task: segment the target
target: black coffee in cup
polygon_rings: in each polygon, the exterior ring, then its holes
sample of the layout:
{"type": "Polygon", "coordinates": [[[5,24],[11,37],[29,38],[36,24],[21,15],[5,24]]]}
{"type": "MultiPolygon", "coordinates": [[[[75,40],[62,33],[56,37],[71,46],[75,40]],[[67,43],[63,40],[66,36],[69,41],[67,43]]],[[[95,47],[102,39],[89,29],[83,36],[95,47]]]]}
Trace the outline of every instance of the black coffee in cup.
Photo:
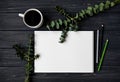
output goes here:
{"type": "Polygon", "coordinates": [[[36,11],[32,10],[30,11],[25,14],[25,18],[24,19],[27,25],[28,24],[30,26],[35,26],[39,24],[41,20],[41,16],[40,13],[39,13],[36,11]]]}

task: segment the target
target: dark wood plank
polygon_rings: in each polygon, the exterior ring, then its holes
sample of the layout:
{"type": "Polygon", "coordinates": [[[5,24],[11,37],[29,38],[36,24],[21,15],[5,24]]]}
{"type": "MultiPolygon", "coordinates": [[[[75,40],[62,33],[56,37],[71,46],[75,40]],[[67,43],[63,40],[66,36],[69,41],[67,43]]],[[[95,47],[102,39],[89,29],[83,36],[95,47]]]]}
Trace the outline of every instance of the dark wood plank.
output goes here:
{"type": "Polygon", "coordinates": [[[102,82],[100,81],[104,82],[108,81],[109,82],[119,81],[120,80],[119,76],[120,78],[119,70],[120,72],[119,67],[103,67],[104,70],[101,70],[101,72],[92,74],[67,74],[69,73],[61,74],[37,74],[33,76],[33,81],[38,82],[40,81],[45,82],[57,82],[55,81],[60,82],[80,82],[81,81],[86,82],[90,81],[88,82],[97,82],[95,81],[100,82],[102,82]]]}
{"type": "Polygon", "coordinates": [[[14,46],[12,45],[18,44],[27,45],[29,41],[29,37],[34,33],[31,31],[0,31],[0,48],[11,48],[14,46]]]}
{"type": "Polygon", "coordinates": [[[18,56],[17,58],[16,51],[13,49],[0,49],[0,55],[1,53],[0,58],[0,67],[24,67],[25,63],[26,62],[22,61],[18,56]]]}
{"type": "Polygon", "coordinates": [[[119,81],[120,79],[119,78],[120,74],[118,72],[120,71],[119,68],[120,67],[104,67],[104,72],[102,69],[101,72],[93,74],[66,74],[68,73],[64,74],[47,74],[41,75],[43,74],[37,74],[33,76],[33,81],[38,82],[38,81],[51,82],[57,82],[55,81],[61,82],[65,82],[63,81],[68,82],[79,82],[77,81],[81,82],[80,81],[86,82],[90,81],[88,82],[97,82],[95,81],[99,82],[103,81],[102,82],[108,81],[109,82],[119,81]],[[116,74],[115,72],[116,69],[116,74]],[[114,72],[113,70],[114,68],[114,72]]]}
{"type": "Polygon", "coordinates": [[[32,81],[35,82],[107,82],[105,81],[110,82],[119,82],[119,79],[113,79],[115,78],[111,79],[98,79],[100,80],[96,79],[89,79],[91,78],[87,79],[76,79],[72,78],[66,79],[68,78],[63,79],[59,78],[61,79],[57,78],[53,78],[55,79],[50,78],[48,79],[38,79],[40,80],[36,79],[32,81]]]}
{"type": "Polygon", "coordinates": [[[0,82],[24,82],[25,74],[24,68],[22,67],[0,67],[0,82]]]}
{"type": "Polygon", "coordinates": [[[44,78],[48,79],[53,78],[64,78],[64,79],[66,78],[69,79],[67,78],[71,79],[69,78],[82,79],[99,79],[97,78],[106,79],[104,78],[108,79],[112,79],[114,76],[114,79],[119,79],[120,73],[119,75],[120,69],[119,70],[120,66],[114,67],[106,66],[101,67],[104,68],[99,72],[98,72],[90,74],[75,73],[58,73],[60,74],[54,73],[50,73],[36,74],[32,77],[38,79],[44,78]]]}
{"type": "MultiPolygon", "coordinates": [[[[36,1],[30,0],[29,1],[21,0],[22,1],[17,0],[13,1],[15,0],[8,0],[10,1],[4,0],[3,0],[1,4],[0,2],[1,9],[0,7],[0,12],[22,12],[29,8],[37,8],[43,11],[48,12],[55,12],[54,7],[57,5],[59,5],[67,9],[72,12],[75,12],[82,9],[88,7],[86,6],[90,6],[101,2],[107,1],[105,0],[91,0],[93,1],[89,0],[74,0],[76,1],[70,0],[59,0],[61,1],[55,0],[40,0],[36,1]]],[[[118,11],[120,6],[119,6],[117,7],[112,11],[118,11]]]]}
{"type": "MultiPolygon", "coordinates": [[[[52,73],[48,74],[45,73],[41,74],[34,74],[36,75],[32,76],[33,80],[33,82],[41,82],[39,81],[46,82],[57,82],[55,81],[62,82],[71,82],[76,81],[76,82],[80,81],[89,82],[87,81],[93,82],[97,82],[95,81],[99,82],[103,81],[104,82],[106,81],[111,82],[118,81],[120,80],[119,76],[120,78],[120,73],[119,75],[120,70],[120,66],[118,67],[102,67],[105,69],[100,71],[102,72],[91,74],[70,74],[66,73],[62,74],[50,74],[52,73]],[[100,81],[98,80],[100,77],[100,81]]],[[[25,74],[24,67],[0,67],[0,81],[3,82],[23,82],[25,77],[25,74]]]]}

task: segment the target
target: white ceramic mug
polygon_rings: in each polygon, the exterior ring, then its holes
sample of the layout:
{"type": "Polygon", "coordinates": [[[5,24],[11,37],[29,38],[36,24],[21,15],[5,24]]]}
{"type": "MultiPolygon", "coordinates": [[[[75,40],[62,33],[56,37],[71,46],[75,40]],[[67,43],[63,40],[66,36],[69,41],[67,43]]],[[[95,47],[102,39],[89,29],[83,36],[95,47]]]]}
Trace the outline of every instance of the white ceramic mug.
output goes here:
{"type": "Polygon", "coordinates": [[[38,28],[42,26],[43,22],[43,16],[41,12],[37,9],[33,8],[26,10],[24,14],[19,13],[18,15],[23,18],[23,21],[25,25],[31,28],[38,28]],[[26,23],[25,18],[26,14],[30,12],[30,11],[34,11],[38,12],[41,18],[38,24],[34,26],[32,26],[26,23]]]}

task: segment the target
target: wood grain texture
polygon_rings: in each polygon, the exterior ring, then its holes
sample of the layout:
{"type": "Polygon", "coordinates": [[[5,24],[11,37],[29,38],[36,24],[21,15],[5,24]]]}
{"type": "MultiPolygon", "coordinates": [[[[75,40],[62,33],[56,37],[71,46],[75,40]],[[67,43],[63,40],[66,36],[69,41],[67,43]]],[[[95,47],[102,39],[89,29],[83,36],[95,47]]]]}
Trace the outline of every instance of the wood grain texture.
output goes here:
{"type": "MultiPolygon", "coordinates": [[[[4,13],[9,12],[11,13],[16,12],[24,12],[26,9],[31,8],[37,8],[44,12],[56,12],[54,9],[55,6],[58,5],[59,5],[67,9],[68,11],[75,12],[82,9],[87,7],[88,6],[93,6],[94,4],[98,4],[98,3],[106,1],[107,0],[74,0],[76,1],[70,0],[33,0],[35,1],[31,0],[19,0],[21,1],[17,0],[12,0],[6,1],[8,0],[2,0],[2,4],[1,2],[0,5],[1,5],[0,12],[4,13]]],[[[118,11],[120,6],[119,6],[117,7],[112,11],[118,11]]]]}
{"type": "Polygon", "coordinates": [[[13,49],[0,49],[0,55],[1,53],[0,60],[0,67],[24,67],[25,63],[26,62],[22,61],[21,60],[18,56],[17,58],[16,51],[13,49]]]}
{"type": "Polygon", "coordinates": [[[24,82],[25,74],[24,67],[0,67],[0,82],[24,82]]]}
{"type": "Polygon", "coordinates": [[[28,44],[30,36],[34,33],[31,31],[0,31],[0,48],[11,48],[14,46],[12,45],[19,44],[23,44],[21,45],[26,46],[28,44]]]}
{"type": "MultiPolygon", "coordinates": [[[[97,3],[99,3],[107,0],[59,0],[1,0],[0,5],[0,82],[22,82],[24,81],[25,73],[24,68],[25,62],[21,61],[20,59],[16,57],[14,48],[12,50],[12,46],[17,43],[20,43],[24,45],[27,45],[29,39],[29,35],[32,34],[34,30],[39,30],[43,31],[47,30],[44,26],[51,20],[61,18],[63,19],[64,17],[57,13],[55,9],[54,9],[56,5],[59,5],[64,8],[73,15],[80,10],[86,8],[87,6],[91,6],[97,3]],[[44,23],[42,27],[38,29],[31,29],[25,26],[22,21],[22,18],[18,17],[18,13],[22,13],[29,8],[35,8],[40,9],[44,16],[44,23]]],[[[108,49],[105,56],[103,64],[102,69],[99,73],[91,74],[66,74],[68,73],[62,74],[45,74],[47,73],[40,74],[36,74],[33,76],[33,82],[89,82],[115,82],[119,82],[120,80],[120,31],[120,5],[118,5],[98,15],[93,16],[95,17],[90,17],[81,22],[79,26],[80,30],[94,30],[98,29],[101,25],[101,24],[105,24],[105,29],[103,43],[104,43],[107,38],[108,38],[110,42],[109,43],[108,49]]]]}
{"type": "MultiPolygon", "coordinates": [[[[108,81],[109,82],[119,81],[120,80],[119,75],[120,77],[119,71],[120,73],[120,67],[102,67],[105,69],[103,70],[99,73],[89,74],[73,74],[75,73],[70,74],[66,73],[62,74],[63,73],[59,74],[55,74],[49,73],[51,74],[45,73],[39,74],[35,74],[32,76],[33,82],[42,82],[40,81],[45,82],[43,81],[48,82],[65,82],[63,81],[68,82],[72,82],[77,81],[75,82],[82,81],[88,82],[86,81],[93,82],[97,82],[95,81],[99,82],[103,81],[104,82],[108,81]]],[[[2,82],[23,82],[24,80],[25,74],[24,67],[0,67],[0,70],[3,70],[1,71],[0,72],[0,80],[2,82]]]]}

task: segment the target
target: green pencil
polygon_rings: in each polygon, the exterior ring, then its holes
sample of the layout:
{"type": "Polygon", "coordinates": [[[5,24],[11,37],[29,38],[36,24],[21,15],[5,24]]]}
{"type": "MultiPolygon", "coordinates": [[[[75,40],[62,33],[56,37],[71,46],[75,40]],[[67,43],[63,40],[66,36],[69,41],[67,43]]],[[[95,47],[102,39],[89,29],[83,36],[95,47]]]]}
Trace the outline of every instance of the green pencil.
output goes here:
{"type": "Polygon", "coordinates": [[[99,72],[101,68],[101,67],[104,57],[108,44],[108,39],[107,39],[104,46],[102,53],[102,55],[100,59],[100,62],[99,62],[97,71],[99,72]]]}

